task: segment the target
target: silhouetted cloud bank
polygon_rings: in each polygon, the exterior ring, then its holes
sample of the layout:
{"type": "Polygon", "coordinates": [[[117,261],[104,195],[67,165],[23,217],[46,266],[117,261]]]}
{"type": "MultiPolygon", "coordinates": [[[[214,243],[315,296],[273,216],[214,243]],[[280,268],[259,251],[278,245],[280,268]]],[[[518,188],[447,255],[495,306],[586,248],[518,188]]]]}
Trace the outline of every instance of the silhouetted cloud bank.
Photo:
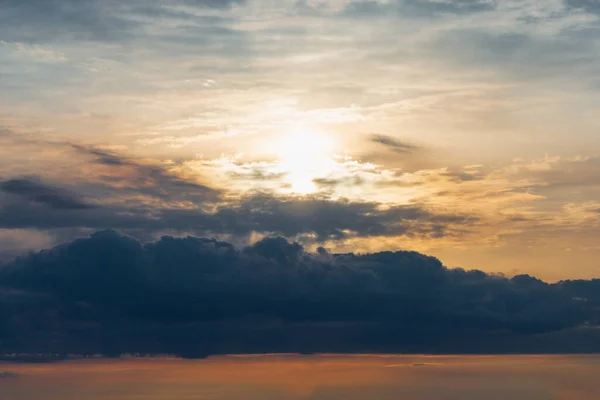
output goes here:
{"type": "Polygon", "coordinates": [[[20,203],[27,202],[42,204],[51,209],[66,210],[77,210],[93,208],[94,206],[86,203],[76,195],[66,190],[52,187],[44,184],[35,180],[27,179],[11,179],[13,180],[0,181],[0,191],[16,197],[20,203]]]}
{"type": "Polygon", "coordinates": [[[279,237],[265,239],[241,250],[228,243],[212,239],[167,237],[145,244],[115,231],[100,231],[89,237],[17,259],[0,268],[0,352],[63,352],[116,354],[124,352],[167,353],[196,356],[218,353],[271,352],[360,352],[377,351],[436,352],[599,352],[597,328],[589,328],[600,321],[600,281],[572,281],[549,284],[523,274],[511,279],[482,272],[445,268],[439,260],[414,252],[387,252],[368,254],[332,254],[322,247],[314,254],[306,252],[302,246],[279,237]]]}
{"type": "MultiPolygon", "coordinates": [[[[127,187],[138,197],[148,196],[155,201],[154,205],[130,200],[116,201],[112,204],[92,203],[85,201],[84,197],[65,188],[26,177],[0,181],[0,229],[87,229],[94,230],[112,228],[128,231],[142,231],[148,234],[170,231],[191,233],[197,235],[217,235],[222,234],[246,237],[254,233],[291,237],[304,235],[320,242],[356,237],[363,238],[377,236],[436,238],[460,235],[469,224],[477,221],[478,217],[460,213],[439,213],[421,204],[398,205],[383,207],[382,203],[338,199],[334,200],[316,196],[278,196],[272,193],[258,192],[226,201],[218,191],[199,184],[189,182],[168,173],[158,167],[138,164],[128,159],[94,149],[85,149],[99,164],[126,167],[126,179],[116,178],[120,186],[127,187]],[[169,197],[174,204],[160,203],[169,197]]],[[[108,186],[101,186],[96,189],[101,192],[112,191],[108,186]]]]}

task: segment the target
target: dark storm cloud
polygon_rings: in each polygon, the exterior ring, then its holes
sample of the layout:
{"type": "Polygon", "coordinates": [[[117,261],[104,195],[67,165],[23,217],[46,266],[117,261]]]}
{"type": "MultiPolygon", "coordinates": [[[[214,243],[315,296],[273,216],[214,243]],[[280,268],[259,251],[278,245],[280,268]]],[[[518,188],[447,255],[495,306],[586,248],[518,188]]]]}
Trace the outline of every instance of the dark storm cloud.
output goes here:
{"type": "Polygon", "coordinates": [[[35,180],[29,179],[10,179],[12,180],[0,181],[0,191],[12,195],[16,196],[27,202],[33,202],[42,204],[50,208],[60,210],[80,210],[94,208],[95,206],[86,202],[75,194],[65,189],[49,186],[35,180]]]}
{"type": "Polygon", "coordinates": [[[316,254],[307,253],[302,246],[282,238],[268,238],[244,249],[214,239],[164,237],[158,241],[144,244],[114,231],[106,231],[19,259],[0,268],[0,296],[4,302],[0,317],[0,351],[99,352],[114,354],[121,352],[167,352],[193,356],[227,352],[318,351],[365,351],[490,352],[531,351],[518,346],[522,338],[599,322],[600,281],[575,281],[550,285],[526,275],[509,279],[480,272],[445,268],[437,259],[413,252],[387,252],[368,254],[332,254],[323,249],[316,254]]]}
{"type": "Polygon", "coordinates": [[[377,134],[373,134],[370,138],[372,142],[380,144],[386,147],[392,151],[399,153],[411,153],[418,150],[419,147],[399,140],[387,135],[377,134]]]}

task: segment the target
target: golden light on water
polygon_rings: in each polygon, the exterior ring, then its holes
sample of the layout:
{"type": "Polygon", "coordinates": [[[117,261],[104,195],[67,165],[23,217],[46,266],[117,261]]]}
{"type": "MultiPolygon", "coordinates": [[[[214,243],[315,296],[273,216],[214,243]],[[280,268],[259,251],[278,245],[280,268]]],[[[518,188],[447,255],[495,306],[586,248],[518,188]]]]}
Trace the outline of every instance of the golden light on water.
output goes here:
{"type": "Polygon", "coordinates": [[[367,399],[390,400],[404,399],[421,400],[455,399],[468,400],[590,400],[600,398],[600,387],[596,384],[600,365],[598,356],[429,356],[375,355],[322,355],[308,356],[286,355],[212,357],[202,360],[152,359],[90,360],[51,364],[0,364],[0,371],[11,371],[16,377],[0,381],[0,399],[38,400],[43,392],[43,400],[188,400],[192,399],[215,400],[268,400],[275,399],[298,400],[363,400],[367,399]]]}

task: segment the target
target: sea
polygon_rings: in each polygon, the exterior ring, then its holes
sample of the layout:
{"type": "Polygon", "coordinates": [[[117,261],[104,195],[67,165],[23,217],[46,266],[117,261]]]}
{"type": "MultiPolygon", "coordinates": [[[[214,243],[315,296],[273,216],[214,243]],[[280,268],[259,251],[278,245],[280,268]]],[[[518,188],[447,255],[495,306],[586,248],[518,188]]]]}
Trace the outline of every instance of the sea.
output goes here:
{"type": "Polygon", "coordinates": [[[188,360],[166,357],[125,357],[118,359],[85,359],[68,361],[36,363],[16,362],[0,362],[0,400],[285,400],[564,400],[600,400],[600,355],[525,356],[430,356],[386,355],[310,355],[278,354],[274,355],[237,355],[210,357],[199,360],[188,360]]]}

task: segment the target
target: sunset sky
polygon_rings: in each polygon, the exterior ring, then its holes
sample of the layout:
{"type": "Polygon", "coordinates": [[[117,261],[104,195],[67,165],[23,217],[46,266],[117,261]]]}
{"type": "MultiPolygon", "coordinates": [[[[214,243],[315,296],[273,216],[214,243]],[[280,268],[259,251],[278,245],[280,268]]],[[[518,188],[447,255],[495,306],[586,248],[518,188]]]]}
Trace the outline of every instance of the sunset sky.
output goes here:
{"type": "Polygon", "coordinates": [[[414,250],[441,258],[445,265],[513,275],[527,273],[549,281],[600,276],[600,25],[600,5],[596,0],[219,0],[121,1],[109,0],[0,0],[0,258],[5,260],[26,251],[47,248],[102,229],[115,229],[147,242],[163,235],[215,237],[242,246],[276,234],[301,243],[311,251],[322,245],[334,252],[369,252],[385,250],[414,250]]]}

